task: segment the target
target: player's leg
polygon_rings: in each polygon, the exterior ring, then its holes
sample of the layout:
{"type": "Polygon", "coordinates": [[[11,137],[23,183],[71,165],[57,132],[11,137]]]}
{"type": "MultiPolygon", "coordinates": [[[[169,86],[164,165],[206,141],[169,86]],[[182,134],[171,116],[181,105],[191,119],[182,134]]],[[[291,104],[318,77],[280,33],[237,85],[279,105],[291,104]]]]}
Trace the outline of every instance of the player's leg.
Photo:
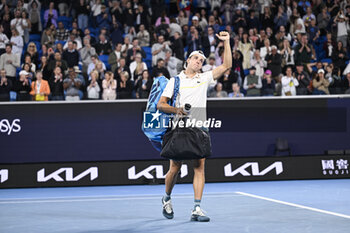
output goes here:
{"type": "Polygon", "coordinates": [[[194,208],[192,212],[191,219],[193,221],[197,221],[206,222],[210,220],[210,218],[206,216],[205,215],[201,209],[200,206],[201,201],[205,182],[205,158],[197,160],[194,160],[194,165],[193,163],[194,171],[194,177],[193,181],[194,195],[194,208]]]}
{"type": "Polygon", "coordinates": [[[166,175],[165,182],[166,187],[165,190],[166,194],[170,195],[175,184],[177,179],[177,177],[182,165],[182,161],[178,161],[170,160],[170,165],[169,170],[166,175]]]}
{"type": "Polygon", "coordinates": [[[166,218],[171,219],[173,218],[174,214],[172,207],[171,198],[171,193],[174,186],[176,182],[178,174],[180,170],[182,165],[182,161],[178,161],[170,160],[170,165],[169,170],[166,175],[165,182],[165,194],[163,198],[162,197],[163,210],[163,214],[166,218]]]}
{"type": "Polygon", "coordinates": [[[195,160],[193,162],[194,176],[193,180],[194,196],[196,200],[201,200],[202,198],[203,191],[205,182],[205,158],[197,160],[195,160]]]}

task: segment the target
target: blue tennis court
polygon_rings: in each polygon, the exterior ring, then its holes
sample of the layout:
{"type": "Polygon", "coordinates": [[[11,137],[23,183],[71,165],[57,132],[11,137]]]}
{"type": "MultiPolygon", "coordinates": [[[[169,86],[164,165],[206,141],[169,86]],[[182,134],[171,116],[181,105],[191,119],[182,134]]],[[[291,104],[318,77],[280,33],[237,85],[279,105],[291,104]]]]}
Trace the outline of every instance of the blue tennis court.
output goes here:
{"type": "Polygon", "coordinates": [[[191,184],[179,184],[175,186],[172,198],[175,216],[171,221],[162,217],[161,200],[164,190],[164,185],[86,187],[60,188],[10,189],[0,189],[0,232],[9,233],[29,232],[42,233],[54,232],[95,233],[145,232],[267,232],[282,232],[286,233],[305,232],[349,232],[350,226],[350,180],[346,179],[336,180],[273,181],[255,182],[213,183],[206,184],[202,203],[202,207],[212,219],[209,223],[189,222],[191,209],[193,205],[193,193],[191,184]]]}

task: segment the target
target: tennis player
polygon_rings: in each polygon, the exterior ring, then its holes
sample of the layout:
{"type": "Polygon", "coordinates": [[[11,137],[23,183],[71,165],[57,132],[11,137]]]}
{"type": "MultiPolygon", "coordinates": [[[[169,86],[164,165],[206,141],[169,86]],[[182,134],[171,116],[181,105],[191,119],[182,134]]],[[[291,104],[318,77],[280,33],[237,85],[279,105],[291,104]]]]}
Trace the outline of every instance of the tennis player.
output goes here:
{"type": "MultiPolygon", "coordinates": [[[[223,64],[217,67],[213,70],[202,73],[201,69],[206,58],[202,51],[193,51],[189,56],[184,65],[185,70],[184,70],[178,75],[180,79],[180,86],[175,108],[166,103],[172,98],[174,90],[175,79],[171,78],[166,87],[158,103],[157,108],[161,111],[168,113],[179,115],[187,115],[183,108],[185,104],[189,104],[192,106],[189,118],[204,121],[206,120],[206,112],[207,92],[208,86],[225,73],[232,65],[232,57],[230,43],[230,37],[229,33],[225,31],[221,31],[220,33],[215,35],[221,40],[224,41],[224,55],[223,64]]],[[[198,160],[194,160],[194,177],[193,181],[194,195],[194,207],[191,216],[191,221],[207,222],[211,219],[205,215],[200,206],[205,182],[205,159],[200,159],[198,160]]],[[[171,199],[171,194],[179,172],[182,165],[182,161],[170,160],[170,167],[165,179],[165,194],[162,199],[163,209],[163,214],[167,219],[172,219],[174,216],[171,199]]]]}

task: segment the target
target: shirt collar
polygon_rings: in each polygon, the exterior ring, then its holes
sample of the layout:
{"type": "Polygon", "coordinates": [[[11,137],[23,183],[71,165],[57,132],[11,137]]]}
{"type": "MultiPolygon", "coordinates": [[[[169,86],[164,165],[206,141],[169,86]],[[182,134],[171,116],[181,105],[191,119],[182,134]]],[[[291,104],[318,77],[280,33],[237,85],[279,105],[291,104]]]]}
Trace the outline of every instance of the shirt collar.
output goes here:
{"type": "MultiPolygon", "coordinates": [[[[181,71],[179,75],[178,74],[179,78],[188,78],[186,74],[185,75],[184,71],[181,71]]],[[[200,73],[198,73],[192,78],[199,78],[200,73]]]]}

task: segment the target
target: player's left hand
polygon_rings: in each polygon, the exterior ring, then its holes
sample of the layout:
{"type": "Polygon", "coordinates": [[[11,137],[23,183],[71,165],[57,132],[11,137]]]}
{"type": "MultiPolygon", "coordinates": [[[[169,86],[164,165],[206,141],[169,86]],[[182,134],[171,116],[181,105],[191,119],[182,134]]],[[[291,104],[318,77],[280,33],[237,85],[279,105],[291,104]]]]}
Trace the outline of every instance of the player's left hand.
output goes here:
{"type": "Polygon", "coordinates": [[[220,33],[215,35],[220,39],[220,40],[225,41],[230,39],[230,37],[229,33],[225,31],[220,31],[222,32],[218,32],[220,33]]]}

